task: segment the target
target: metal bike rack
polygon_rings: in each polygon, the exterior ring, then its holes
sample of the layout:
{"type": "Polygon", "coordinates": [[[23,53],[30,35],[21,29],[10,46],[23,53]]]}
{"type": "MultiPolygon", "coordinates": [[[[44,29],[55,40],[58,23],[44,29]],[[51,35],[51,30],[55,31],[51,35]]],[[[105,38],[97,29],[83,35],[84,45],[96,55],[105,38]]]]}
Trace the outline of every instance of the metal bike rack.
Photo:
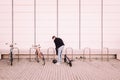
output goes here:
{"type": "MultiPolygon", "coordinates": [[[[107,57],[107,61],[109,61],[109,49],[105,47],[104,47],[102,51],[106,50],[107,57]]],[[[103,59],[103,56],[102,57],[103,59]]]]}
{"type": "MultiPolygon", "coordinates": [[[[35,50],[36,52],[36,47],[40,46],[40,44],[36,45],[32,45],[32,46],[29,50],[29,60],[31,63],[31,56],[32,50],[35,50]]],[[[36,56],[37,56],[37,55],[36,54],[36,56]]]]}
{"type": "Polygon", "coordinates": [[[19,53],[20,51],[18,47],[14,47],[15,44],[16,46],[16,43],[8,44],[10,43],[5,43],[5,44],[10,46],[8,47],[11,47],[14,54],[14,50],[17,50],[18,56],[18,62],[19,60],[19,53]]]}
{"type": "Polygon", "coordinates": [[[55,54],[56,56],[55,51],[56,50],[52,47],[49,47],[47,50],[47,59],[49,60],[50,53],[49,55],[50,51],[51,49],[53,52],[53,57],[55,60],[55,54]]]}
{"type": "Polygon", "coordinates": [[[69,47],[65,49],[66,56],[68,54],[68,50],[72,51],[71,52],[71,56],[72,54],[71,59],[72,61],[73,59],[73,48],[69,47]]]}
{"type": "Polygon", "coordinates": [[[18,56],[18,62],[19,60],[19,48],[17,47],[13,47],[13,51],[16,50],[17,50],[18,56]]]}
{"type": "Polygon", "coordinates": [[[101,49],[101,61],[103,61],[103,49],[101,49]]]}
{"type": "Polygon", "coordinates": [[[35,47],[36,46],[34,46],[30,48],[29,51],[29,60],[31,63],[31,54],[32,50],[36,50],[35,47]]]}
{"type": "Polygon", "coordinates": [[[83,53],[83,62],[85,58],[85,53],[87,49],[89,53],[89,61],[91,61],[91,49],[87,47],[88,48],[84,48],[83,53]]]}
{"type": "Polygon", "coordinates": [[[83,50],[81,48],[81,52],[80,57],[79,59],[83,59],[83,50]]]}

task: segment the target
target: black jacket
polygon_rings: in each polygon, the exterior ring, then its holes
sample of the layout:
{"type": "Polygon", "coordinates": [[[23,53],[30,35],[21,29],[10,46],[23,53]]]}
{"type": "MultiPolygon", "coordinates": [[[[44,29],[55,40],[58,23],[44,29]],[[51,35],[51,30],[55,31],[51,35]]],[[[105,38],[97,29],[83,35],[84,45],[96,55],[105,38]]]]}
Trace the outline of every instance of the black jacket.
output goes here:
{"type": "Polygon", "coordinates": [[[56,47],[56,49],[57,49],[62,46],[64,45],[64,43],[62,39],[60,38],[55,38],[54,42],[56,47]]]}

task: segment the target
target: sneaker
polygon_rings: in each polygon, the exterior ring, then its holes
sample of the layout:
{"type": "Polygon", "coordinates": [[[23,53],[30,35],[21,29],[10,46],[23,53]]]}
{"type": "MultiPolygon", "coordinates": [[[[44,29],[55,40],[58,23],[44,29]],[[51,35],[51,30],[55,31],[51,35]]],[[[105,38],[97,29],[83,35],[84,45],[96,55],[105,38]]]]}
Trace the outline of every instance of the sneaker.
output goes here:
{"type": "Polygon", "coordinates": [[[60,65],[59,61],[58,63],[57,61],[56,65],[60,65]]]}

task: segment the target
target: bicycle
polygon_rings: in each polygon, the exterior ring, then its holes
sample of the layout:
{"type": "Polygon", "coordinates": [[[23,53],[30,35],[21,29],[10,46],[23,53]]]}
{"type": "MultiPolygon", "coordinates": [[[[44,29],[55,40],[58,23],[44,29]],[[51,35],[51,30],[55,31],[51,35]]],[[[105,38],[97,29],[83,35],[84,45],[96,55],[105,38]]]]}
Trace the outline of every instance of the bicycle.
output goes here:
{"type": "MultiPolygon", "coordinates": [[[[18,62],[19,60],[19,49],[16,47],[13,46],[17,44],[15,42],[14,44],[10,44],[9,48],[10,46],[10,50],[9,57],[11,67],[13,64],[13,52],[14,54],[13,50],[16,49],[18,50],[18,62]]],[[[5,44],[8,45],[8,43],[5,44]]]]}
{"type": "Polygon", "coordinates": [[[44,65],[45,65],[45,61],[44,54],[40,51],[40,47],[37,46],[35,49],[36,50],[35,53],[36,57],[36,61],[39,63],[41,59],[41,64],[44,65]]]}
{"type": "Polygon", "coordinates": [[[64,58],[64,62],[68,64],[69,64],[70,67],[72,67],[72,61],[74,60],[70,60],[65,53],[64,58]]]}

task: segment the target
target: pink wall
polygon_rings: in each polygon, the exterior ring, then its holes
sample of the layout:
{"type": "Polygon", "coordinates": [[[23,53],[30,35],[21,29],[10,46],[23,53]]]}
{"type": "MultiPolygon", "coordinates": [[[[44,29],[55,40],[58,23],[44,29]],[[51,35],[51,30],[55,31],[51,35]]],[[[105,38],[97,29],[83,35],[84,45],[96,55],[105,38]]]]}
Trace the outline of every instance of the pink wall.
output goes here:
{"type": "MultiPolygon", "coordinates": [[[[100,49],[101,47],[101,0],[81,0],[81,40],[81,48],[88,47],[95,49],[100,49]]],[[[14,0],[14,39],[17,44],[17,45],[21,50],[26,49],[28,50],[32,45],[34,42],[34,31],[34,3],[33,5],[34,0],[14,0]]],[[[59,0],[59,21],[58,36],[62,38],[63,38],[64,41],[66,45],[66,47],[72,47],[75,49],[79,49],[79,0],[59,0]]],[[[40,44],[43,49],[45,49],[49,47],[54,47],[53,41],[51,40],[51,36],[56,35],[56,28],[57,30],[56,23],[56,0],[36,0],[37,4],[36,11],[37,9],[36,16],[37,38],[37,44],[40,44]]],[[[120,1],[118,0],[103,0],[103,45],[104,47],[113,48],[119,48],[120,42],[120,1]]],[[[8,48],[5,44],[6,42],[11,43],[11,36],[12,32],[11,25],[11,0],[0,0],[0,49],[8,49],[8,48]]]]}

